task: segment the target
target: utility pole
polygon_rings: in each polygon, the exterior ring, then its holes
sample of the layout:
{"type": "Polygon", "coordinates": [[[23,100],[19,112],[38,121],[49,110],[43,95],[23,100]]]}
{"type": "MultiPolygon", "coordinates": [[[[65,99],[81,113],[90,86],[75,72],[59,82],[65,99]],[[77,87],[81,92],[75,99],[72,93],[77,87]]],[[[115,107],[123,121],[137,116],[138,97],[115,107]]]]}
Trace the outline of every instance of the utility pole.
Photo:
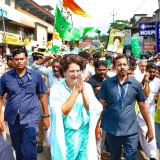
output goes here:
{"type": "Polygon", "coordinates": [[[115,17],[117,13],[114,12],[114,8],[113,10],[113,13],[111,14],[113,18],[113,23],[112,21],[113,25],[113,29],[115,25],[115,23],[114,25],[115,19],[115,17]]]}
{"type": "Polygon", "coordinates": [[[118,14],[114,12],[114,8],[113,10],[113,13],[111,14],[113,18],[113,24],[115,21],[115,16],[118,14]]]}

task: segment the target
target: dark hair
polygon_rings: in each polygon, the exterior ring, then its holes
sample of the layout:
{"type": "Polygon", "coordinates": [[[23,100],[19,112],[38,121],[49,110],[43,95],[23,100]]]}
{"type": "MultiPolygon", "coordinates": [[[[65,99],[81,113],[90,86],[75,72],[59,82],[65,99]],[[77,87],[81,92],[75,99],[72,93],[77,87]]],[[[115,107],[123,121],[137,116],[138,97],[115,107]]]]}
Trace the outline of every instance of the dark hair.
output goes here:
{"type": "Polygon", "coordinates": [[[94,64],[95,69],[99,68],[101,66],[109,67],[108,66],[106,62],[107,61],[100,60],[101,61],[96,61],[94,64]]]}
{"type": "Polygon", "coordinates": [[[131,65],[129,65],[129,70],[134,71],[134,67],[131,65]]]}
{"type": "Polygon", "coordinates": [[[32,53],[33,61],[35,61],[39,59],[39,58],[43,58],[44,57],[43,53],[35,52],[32,53]]]}
{"type": "Polygon", "coordinates": [[[78,55],[83,58],[88,59],[92,56],[87,52],[85,51],[82,52],[79,52],[78,55]]]}
{"type": "Polygon", "coordinates": [[[114,66],[117,60],[125,58],[127,61],[128,63],[128,57],[125,55],[120,55],[116,57],[113,59],[113,62],[114,66]]]}
{"type": "Polygon", "coordinates": [[[119,36],[115,36],[113,40],[113,43],[117,38],[121,43],[121,37],[119,36]]]}
{"type": "Polygon", "coordinates": [[[4,57],[3,56],[3,53],[0,52],[0,56],[4,57]]]}
{"type": "Polygon", "coordinates": [[[78,55],[72,54],[66,54],[68,55],[64,55],[60,61],[60,64],[62,68],[63,73],[64,72],[68,69],[70,64],[74,63],[80,66],[80,70],[83,70],[84,68],[84,61],[80,59],[78,55]]]}
{"type": "Polygon", "coordinates": [[[25,56],[28,57],[28,55],[25,49],[26,48],[19,48],[21,49],[18,48],[16,49],[14,49],[12,53],[14,54],[12,54],[13,58],[18,54],[25,53],[25,56]]]}
{"type": "Polygon", "coordinates": [[[105,59],[107,60],[108,59],[112,60],[113,58],[111,55],[107,54],[105,54],[105,59]]]}
{"type": "Polygon", "coordinates": [[[97,52],[93,54],[93,58],[101,58],[101,54],[98,52],[97,52]]]}
{"type": "Polygon", "coordinates": [[[156,69],[157,69],[156,63],[155,65],[153,62],[151,62],[147,64],[146,70],[151,69],[149,68],[156,69]]]}
{"type": "Polygon", "coordinates": [[[76,44],[76,42],[74,41],[69,41],[69,44],[76,44]]]}
{"type": "Polygon", "coordinates": [[[12,56],[8,56],[7,54],[6,59],[8,63],[10,61],[14,58],[12,56]]]}
{"type": "Polygon", "coordinates": [[[91,55],[88,60],[90,61],[88,62],[93,61],[93,59],[91,55]]]}
{"type": "Polygon", "coordinates": [[[61,59],[62,58],[57,58],[59,59],[54,59],[52,60],[52,64],[54,64],[56,62],[60,63],[61,59]]]}

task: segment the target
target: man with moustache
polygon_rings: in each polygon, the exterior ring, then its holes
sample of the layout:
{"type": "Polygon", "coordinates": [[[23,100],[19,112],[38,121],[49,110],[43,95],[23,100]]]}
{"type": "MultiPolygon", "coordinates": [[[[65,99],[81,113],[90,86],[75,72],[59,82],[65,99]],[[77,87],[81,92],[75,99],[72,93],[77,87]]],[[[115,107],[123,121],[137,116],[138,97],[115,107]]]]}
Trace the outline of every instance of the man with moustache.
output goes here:
{"type": "MultiPolygon", "coordinates": [[[[105,79],[106,81],[107,76],[108,78],[107,73],[108,67],[106,61],[100,60],[101,61],[96,61],[94,64],[95,69],[95,73],[90,79],[88,82],[91,84],[95,94],[97,96],[100,90],[102,84],[105,79]]],[[[101,130],[98,129],[100,129],[98,125],[96,128],[96,135],[97,147],[97,151],[98,159],[101,159],[101,144],[102,146],[103,149],[103,145],[102,144],[104,144],[105,138],[105,132],[102,133],[102,139],[100,138],[101,136],[101,130]]]]}
{"type": "Polygon", "coordinates": [[[69,45],[66,50],[66,54],[78,54],[79,50],[80,49],[76,47],[76,42],[75,41],[71,41],[70,40],[69,45]]]}
{"type": "Polygon", "coordinates": [[[84,61],[84,68],[82,72],[82,76],[85,81],[89,81],[89,80],[91,77],[92,76],[95,74],[94,68],[89,64],[89,60],[91,56],[88,52],[84,51],[80,52],[79,51],[78,55],[80,59],[84,61]]]}
{"type": "MultiPolygon", "coordinates": [[[[148,84],[150,92],[146,100],[147,109],[148,109],[154,134],[155,136],[155,131],[154,118],[156,105],[155,104],[156,97],[157,97],[160,91],[160,79],[156,77],[157,66],[153,63],[148,63],[146,70],[149,75],[148,78],[144,77],[143,81],[144,87],[148,84]]],[[[140,112],[139,114],[138,112],[139,133],[139,139],[143,150],[148,157],[150,157],[150,160],[156,160],[157,158],[157,150],[156,141],[155,137],[149,144],[147,141],[145,135],[147,131],[147,127],[145,122],[140,112]]]]}
{"type": "Polygon", "coordinates": [[[108,67],[106,62],[101,60],[100,61],[96,61],[94,64],[95,69],[95,73],[90,79],[88,82],[91,84],[95,94],[96,96],[100,90],[100,88],[102,84],[102,83],[107,77],[107,73],[108,67]]]}
{"type": "Polygon", "coordinates": [[[53,85],[59,81],[62,80],[62,76],[60,66],[60,58],[54,59],[53,58],[53,56],[48,56],[40,60],[36,61],[32,64],[32,68],[36,70],[48,78],[48,84],[49,90],[52,86],[53,85]],[[52,61],[52,66],[47,68],[48,67],[43,66],[43,64],[49,60],[51,59],[53,59],[52,61]]]}
{"type": "Polygon", "coordinates": [[[135,111],[135,102],[137,101],[139,105],[140,110],[145,121],[148,129],[146,133],[146,138],[147,136],[149,143],[153,138],[153,132],[150,119],[149,114],[146,107],[145,101],[146,99],[143,92],[141,85],[138,81],[131,77],[127,75],[128,69],[129,68],[128,64],[128,60],[126,56],[120,55],[114,59],[114,67],[117,73],[117,75],[113,77],[106,79],[103,83],[100,91],[98,96],[100,101],[105,107],[105,109],[102,115],[102,121],[101,123],[102,129],[106,131],[110,149],[111,156],[111,160],[120,160],[121,156],[121,150],[123,145],[126,160],[136,160],[136,156],[138,140],[138,126],[137,117],[135,111]]]}
{"type": "MultiPolygon", "coordinates": [[[[44,113],[44,126],[47,131],[50,124],[48,108],[48,103],[46,93],[47,88],[44,83],[41,75],[37,72],[26,67],[27,63],[27,53],[22,49],[16,49],[13,54],[13,62],[14,68],[3,74],[0,80],[0,113],[2,108],[2,102],[4,94],[7,93],[7,103],[5,109],[4,116],[4,120],[8,122],[8,125],[12,143],[16,154],[16,160],[37,160],[36,145],[36,141],[37,123],[41,117],[39,99],[41,102],[44,113]]],[[[4,131],[4,121],[0,117],[0,131],[4,131]]]]}
{"type": "MultiPolygon", "coordinates": [[[[32,68],[36,70],[44,76],[46,76],[48,79],[48,89],[47,93],[50,94],[50,88],[57,83],[63,79],[62,77],[60,64],[60,58],[54,59],[53,60],[53,56],[48,56],[46,57],[36,61],[32,64],[32,68]],[[52,66],[47,68],[48,67],[43,66],[44,63],[50,60],[52,59],[52,66]]],[[[43,127],[42,129],[43,124],[43,120],[40,120],[39,123],[38,141],[38,143],[37,152],[39,153],[43,152],[43,145],[45,134],[43,127]]]]}
{"type": "Polygon", "coordinates": [[[138,63],[137,69],[134,71],[134,78],[140,82],[142,82],[144,76],[146,71],[147,61],[146,59],[141,59],[138,63]]]}

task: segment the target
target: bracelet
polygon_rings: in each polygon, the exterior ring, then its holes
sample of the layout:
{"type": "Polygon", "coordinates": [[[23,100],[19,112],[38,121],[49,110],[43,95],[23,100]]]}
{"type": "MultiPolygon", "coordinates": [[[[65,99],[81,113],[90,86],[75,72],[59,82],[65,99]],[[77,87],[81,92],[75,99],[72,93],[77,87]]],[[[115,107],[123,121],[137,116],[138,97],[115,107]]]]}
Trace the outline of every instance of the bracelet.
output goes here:
{"type": "Polygon", "coordinates": [[[49,115],[43,115],[42,118],[43,119],[49,118],[51,116],[49,115]]]}

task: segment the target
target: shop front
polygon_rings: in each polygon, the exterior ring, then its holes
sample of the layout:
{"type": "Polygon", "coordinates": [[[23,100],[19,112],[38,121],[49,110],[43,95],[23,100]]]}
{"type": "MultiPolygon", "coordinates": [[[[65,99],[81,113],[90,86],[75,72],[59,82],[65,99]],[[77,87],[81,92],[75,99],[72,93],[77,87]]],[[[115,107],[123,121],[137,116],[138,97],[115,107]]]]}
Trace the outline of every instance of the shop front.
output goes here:
{"type": "Polygon", "coordinates": [[[21,48],[22,46],[22,36],[17,34],[13,34],[8,32],[5,33],[5,35],[3,31],[0,31],[0,53],[4,54],[2,55],[6,54],[6,48],[7,46],[12,54],[12,50],[15,48],[21,48]]]}

